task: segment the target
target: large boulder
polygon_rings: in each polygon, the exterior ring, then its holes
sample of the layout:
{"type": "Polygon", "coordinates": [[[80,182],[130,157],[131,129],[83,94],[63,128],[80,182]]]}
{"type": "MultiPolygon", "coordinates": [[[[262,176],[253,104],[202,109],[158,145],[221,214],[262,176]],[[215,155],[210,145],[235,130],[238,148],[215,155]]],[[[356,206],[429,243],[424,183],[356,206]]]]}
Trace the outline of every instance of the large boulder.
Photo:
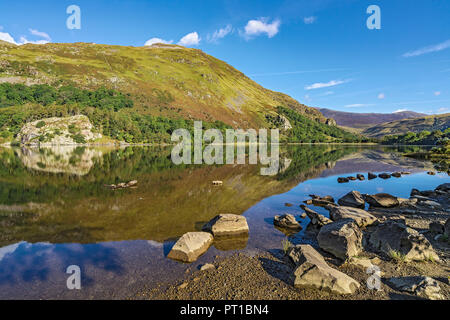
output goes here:
{"type": "Polygon", "coordinates": [[[364,227],[372,224],[377,221],[377,218],[368,212],[364,210],[356,208],[351,207],[339,206],[341,207],[335,206],[328,206],[327,208],[330,212],[330,216],[333,221],[337,221],[343,219],[353,219],[359,227],[364,227]]]}
{"type": "Polygon", "coordinates": [[[417,296],[432,300],[440,300],[444,298],[440,293],[441,289],[437,281],[429,277],[423,276],[412,276],[410,277],[394,277],[387,280],[391,287],[397,290],[417,295],[417,296]]]}
{"type": "Polygon", "coordinates": [[[434,190],[437,191],[441,191],[443,192],[450,193],[450,183],[445,183],[440,185],[434,190]]]}
{"type": "Polygon", "coordinates": [[[274,225],[280,228],[296,230],[298,230],[302,229],[301,225],[299,224],[293,215],[289,214],[283,214],[285,215],[278,216],[278,215],[274,217],[274,225]]]}
{"type": "Polygon", "coordinates": [[[231,214],[220,214],[207,223],[201,230],[212,233],[215,237],[228,236],[232,236],[246,234],[249,232],[249,229],[246,218],[243,216],[231,214]]]}
{"type": "Polygon", "coordinates": [[[352,191],[347,194],[338,200],[338,204],[342,206],[354,207],[357,208],[364,209],[365,205],[365,201],[362,196],[360,192],[356,191],[352,191]]]}
{"type": "Polygon", "coordinates": [[[312,224],[315,226],[320,228],[321,227],[325,225],[333,222],[332,220],[326,217],[303,205],[299,206],[303,209],[310,219],[312,224]]]}
{"type": "Polygon", "coordinates": [[[357,281],[343,273],[329,266],[321,255],[310,245],[298,245],[290,248],[288,254],[291,259],[297,266],[294,272],[294,286],[298,288],[315,288],[319,290],[328,290],[334,293],[341,294],[352,294],[361,286],[357,281]]]}
{"type": "Polygon", "coordinates": [[[363,236],[361,231],[353,219],[345,219],[326,225],[321,228],[317,238],[318,243],[321,249],[328,252],[341,259],[346,260],[351,257],[358,255],[362,250],[362,240],[363,236]]]}
{"type": "Polygon", "coordinates": [[[369,242],[374,248],[390,256],[395,253],[403,256],[405,261],[415,260],[413,261],[434,260],[438,262],[439,258],[429,241],[421,234],[415,230],[395,221],[388,221],[377,226],[376,230],[370,235],[369,242]]]}
{"type": "Polygon", "coordinates": [[[380,194],[370,195],[364,195],[364,199],[373,207],[389,208],[399,206],[399,202],[398,198],[386,193],[378,193],[380,194]]]}
{"type": "Polygon", "coordinates": [[[444,234],[448,236],[450,236],[450,218],[448,219],[447,220],[444,226],[444,234]]]}
{"type": "Polygon", "coordinates": [[[210,246],[213,242],[213,237],[210,233],[204,232],[190,232],[183,235],[175,244],[169,253],[167,257],[171,259],[189,263],[197,260],[199,256],[206,252],[210,246]]]}

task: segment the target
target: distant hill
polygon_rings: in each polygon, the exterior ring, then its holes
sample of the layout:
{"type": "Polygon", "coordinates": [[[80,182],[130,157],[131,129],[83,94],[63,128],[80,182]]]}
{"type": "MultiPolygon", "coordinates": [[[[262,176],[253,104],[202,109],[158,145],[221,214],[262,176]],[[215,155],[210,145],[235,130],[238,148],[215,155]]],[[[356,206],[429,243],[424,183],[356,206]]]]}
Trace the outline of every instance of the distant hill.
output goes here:
{"type": "Polygon", "coordinates": [[[379,138],[388,135],[401,135],[409,132],[413,132],[417,133],[425,130],[430,132],[436,130],[444,131],[450,127],[450,113],[446,114],[427,116],[422,118],[410,119],[395,121],[381,124],[373,126],[362,131],[362,135],[363,134],[370,137],[375,137],[379,138]]]}
{"type": "Polygon", "coordinates": [[[279,116],[278,107],[284,107],[317,124],[326,141],[339,141],[337,137],[349,134],[334,125],[315,108],[308,107],[285,94],[266,89],[230,65],[199,50],[175,45],[156,44],[151,46],[137,47],[81,43],[51,43],[43,45],[28,44],[19,46],[0,41],[0,87],[0,121],[0,139],[9,140],[17,134],[24,122],[35,121],[44,118],[70,116],[77,114],[85,114],[99,132],[114,139],[129,142],[153,142],[170,139],[170,133],[181,126],[192,127],[188,121],[201,120],[215,126],[241,128],[269,128],[273,126],[271,120],[279,116]],[[328,132],[330,127],[340,131],[338,136],[334,132],[328,132]],[[29,88],[17,86],[24,84],[29,88]]]}
{"type": "Polygon", "coordinates": [[[408,119],[418,118],[427,116],[424,114],[408,111],[392,113],[357,113],[337,111],[324,108],[317,109],[327,118],[333,118],[339,126],[347,127],[351,128],[364,129],[375,125],[399,120],[408,119]]]}

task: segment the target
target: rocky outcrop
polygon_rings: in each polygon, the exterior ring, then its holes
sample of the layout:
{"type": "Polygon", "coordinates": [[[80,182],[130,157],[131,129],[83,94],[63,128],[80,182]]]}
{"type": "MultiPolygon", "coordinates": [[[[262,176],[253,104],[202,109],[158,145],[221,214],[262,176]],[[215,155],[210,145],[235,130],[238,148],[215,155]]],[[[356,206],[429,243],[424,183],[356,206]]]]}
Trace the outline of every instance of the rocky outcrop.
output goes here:
{"type": "Polygon", "coordinates": [[[299,230],[302,229],[301,225],[297,222],[294,216],[290,214],[285,214],[281,216],[278,216],[278,215],[274,217],[274,225],[280,228],[295,230],[299,230]]]}
{"type": "Polygon", "coordinates": [[[175,244],[169,253],[167,257],[171,259],[189,263],[197,260],[199,256],[206,252],[210,246],[213,242],[213,237],[210,233],[204,232],[190,232],[183,235],[175,244]]]}
{"type": "Polygon", "coordinates": [[[299,206],[303,209],[310,219],[311,220],[311,224],[319,228],[325,225],[333,222],[332,220],[326,217],[303,205],[299,206]]]}
{"type": "Polygon", "coordinates": [[[388,284],[390,284],[394,289],[416,295],[423,298],[433,300],[440,300],[444,298],[440,293],[441,289],[437,281],[429,277],[423,276],[413,276],[411,277],[394,277],[387,280],[388,284]]]}
{"type": "Polygon", "coordinates": [[[330,211],[330,216],[333,221],[338,221],[342,219],[353,219],[359,227],[365,227],[372,224],[377,221],[376,217],[364,210],[356,208],[351,207],[339,206],[330,206],[326,209],[330,211]]]}
{"type": "Polygon", "coordinates": [[[22,145],[38,145],[42,146],[61,145],[74,145],[92,142],[103,137],[100,133],[96,133],[93,126],[87,117],[83,115],[77,115],[75,116],[61,118],[57,117],[43,119],[28,123],[23,126],[17,138],[22,145]]]}
{"type": "Polygon", "coordinates": [[[294,285],[298,288],[314,288],[320,290],[328,290],[334,293],[341,294],[352,294],[361,286],[357,281],[343,273],[329,266],[321,255],[310,245],[297,245],[289,250],[288,255],[295,264],[296,268],[294,272],[294,285]]]}
{"type": "Polygon", "coordinates": [[[344,260],[357,255],[362,251],[362,240],[363,236],[361,231],[353,219],[344,219],[339,221],[325,225],[320,230],[317,239],[320,248],[332,254],[336,257],[344,260]]]}
{"type": "Polygon", "coordinates": [[[415,230],[406,226],[407,225],[392,221],[388,221],[377,226],[375,231],[370,235],[369,242],[375,249],[384,253],[390,257],[394,254],[402,256],[405,261],[416,261],[431,260],[438,261],[439,258],[428,240],[421,234],[415,230]]]}
{"type": "Polygon", "coordinates": [[[342,206],[352,207],[357,208],[364,209],[365,207],[365,201],[362,195],[357,191],[352,191],[346,195],[338,200],[338,204],[342,206]]]}
{"type": "Polygon", "coordinates": [[[231,214],[220,214],[214,218],[204,226],[201,230],[212,233],[214,237],[229,236],[235,236],[239,235],[248,234],[249,230],[246,218],[243,216],[231,214]]]}

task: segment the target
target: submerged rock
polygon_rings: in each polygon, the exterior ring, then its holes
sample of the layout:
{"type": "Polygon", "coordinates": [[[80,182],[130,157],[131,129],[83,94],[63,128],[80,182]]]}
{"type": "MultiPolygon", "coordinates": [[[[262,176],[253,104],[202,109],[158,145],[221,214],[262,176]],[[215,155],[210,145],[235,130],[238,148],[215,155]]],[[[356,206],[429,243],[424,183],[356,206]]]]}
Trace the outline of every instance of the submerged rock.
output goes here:
{"type": "Polygon", "coordinates": [[[357,191],[351,191],[346,195],[338,200],[338,204],[342,206],[345,206],[358,208],[362,209],[365,207],[365,203],[364,199],[361,194],[357,191]]]}
{"type": "Polygon", "coordinates": [[[333,222],[332,220],[326,217],[303,205],[299,206],[303,209],[310,219],[311,220],[311,224],[319,228],[325,225],[333,222]]]}
{"type": "Polygon", "coordinates": [[[344,219],[353,219],[359,227],[365,227],[372,224],[377,221],[377,218],[368,212],[364,210],[356,208],[343,206],[337,207],[330,207],[332,206],[326,208],[330,211],[330,216],[332,220],[337,221],[344,219]]]}
{"type": "Polygon", "coordinates": [[[278,215],[274,217],[274,225],[275,225],[281,228],[291,229],[298,230],[302,228],[300,224],[298,223],[293,215],[289,214],[285,214],[281,216],[278,216],[278,215]]]}
{"type": "Polygon", "coordinates": [[[289,249],[288,255],[297,266],[294,272],[294,286],[298,288],[315,288],[319,290],[328,290],[334,293],[341,294],[352,294],[361,286],[357,281],[343,273],[329,266],[321,255],[310,245],[298,245],[289,249]]]}
{"type": "Polygon", "coordinates": [[[231,214],[220,214],[214,218],[204,226],[201,230],[212,233],[215,237],[220,236],[231,236],[245,234],[249,232],[249,229],[246,218],[243,216],[231,214]]]}
{"type": "Polygon", "coordinates": [[[210,233],[204,232],[190,232],[183,235],[175,244],[169,253],[167,257],[171,259],[180,261],[185,262],[193,262],[198,259],[198,257],[207,251],[213,241],[213,237],[210,233]]]}
{"type": "Polygon", "coordinates": [[[363,236],[361,231],[353,219],[344,219],[326,225],[321,228],[317,238],[318,243],[321,249],[328,252],[341,259],[346,260],[351,257],[358,255],[362,250],[362,240],[363,236]]]}
{"type": "Polygon", "coordinates": [[[340,177],[337,179],[338,183],[348,183],[349,181],[349,179],[344,177],[340,177]]]}
{"type": "Polygon", "coordinates": [[[399,254],[407,261],[440,260],[429,241],[424,236],[415,230],[406,226],[406,225],[392,221],[388,221],[377,226],[376,230],[370,235],[369,242],[374,248],[390,256],[394,253],[399,254]]]}

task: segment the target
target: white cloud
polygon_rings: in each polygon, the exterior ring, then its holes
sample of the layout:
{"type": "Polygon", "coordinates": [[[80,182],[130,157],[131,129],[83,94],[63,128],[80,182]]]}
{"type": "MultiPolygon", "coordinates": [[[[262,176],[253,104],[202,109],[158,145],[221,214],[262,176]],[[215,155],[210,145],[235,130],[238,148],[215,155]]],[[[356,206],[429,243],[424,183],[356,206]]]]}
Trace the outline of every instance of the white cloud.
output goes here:
{"type": "Polygon", "coordinates": [[[246,24],[244,36],[248,39],[252,37],[257,36],[263,34],[265,34],[270,38],[274,37],[279,31],[280,25],[281,25],[281,21],[277,19],[272,22],[273,23],[268,23],[268,20],[266,18],[262,18],[258,20],[252,20],[248,21],[247,26],[246,24]]]}
{"type": "Polygon", "coordinates": [[[346,108],[353,108],[366,107],[371,105],[369,104],[352,104],[344,106],[346,108]]]}
{"type": "Polygon", "coordinates": [[[315,22],[316,20],[317,22],[317,17],[313,16],[309,16],[311,17],[305,17],[303,20],[305,24],[311,24],[315,22]]]}
{"type": "Polygon", "coordinates": [[[157,43],[168,44],[172,44],[173,42],[172,40],[168,41],[158,38],[155,37],[150,39],[145,42],[145,46],[150,46],[157,43]]]}
{"type": "Polygon", "coordinates": [[[408,109],[399,109],[393,112],[394,113],[399,113],[408,111],[408,109]]]}
{"type": "Polygon", "coordinates": [[[233,31],[232,24],[231,26],[230,24],[225,27],[215,31],[212,36],[210,35],[208,35],[208,42],[212,42],[215,43],[219,40],[225,37],[233,31]]]}
{"type": "Polygon", "coordinates": [[[50,36],[46,33],[45,32],[41,32],[35,29],[31,29],[30,27],[29,31],[31,34],[45,39],[49,42],[51,41],[51,40],[50,36]]]}
{"type": "Polygon", "coordinates": [[[439,91],[437,91],[433,93],[435,94],[433,95],[437,96],[441,95],[441,92],[439,91]]]}
{"type": "Polygon", "coordinates": [[[377,98],[380,99],[380,100],[385,98],[385,94],[383,93],[379,93],[381,94],[378,94],[377,98]]]}
{"type": "Polygon", "coordinates": [[[403,57],[411,57],[418,56],[429,53],[441,51],[450,47],[450,40],[448,40],[439,44],[421,48],[420,49],[403,54],[403,57]]]}
{"type": "Polygon", "coordinates": [[[346,83],[347,82],[349,82],[349,80],[333,80],[326,83],[315,83],[305,87],[305,90],[319,89],[322,88],[331,87],[346,83]]]}
{"type": "Polygon", "coordinates": [[[444,108],[440,108],[436,111],[439,113],[445,113],[449,111],[449,108],[448,108],[442,107],[444,108]]]}
{"type": "Polygon", "coordinates": [[[29,44],[45,44],[51,42],[51,38],[50,37],[47,33],[38,31],[38,30],[33,29],[29,29],[30,33],[33,35],[41,37],[45,39],[46,40],[38,40],[32,41],[28,40],[25,36],[21,36],[19,41],[18,42],[8,33],[4,32],[0,32],[0,40],[1,40],[18,45],[29,44]]]}
{"type": "Polygon", "coordinates": [[[9,33],[0,32],[0,40],[2,40],[10,43],[17,44],[18,44],[9,33]]]}
{"type": "Polygon", "coordinates": [[[181,39],[178,44],[184,46],[195,46],[200,44],[201,39],[198,34],[197,32],[193,32],[186,35],[182,38],[181,39]]]}

